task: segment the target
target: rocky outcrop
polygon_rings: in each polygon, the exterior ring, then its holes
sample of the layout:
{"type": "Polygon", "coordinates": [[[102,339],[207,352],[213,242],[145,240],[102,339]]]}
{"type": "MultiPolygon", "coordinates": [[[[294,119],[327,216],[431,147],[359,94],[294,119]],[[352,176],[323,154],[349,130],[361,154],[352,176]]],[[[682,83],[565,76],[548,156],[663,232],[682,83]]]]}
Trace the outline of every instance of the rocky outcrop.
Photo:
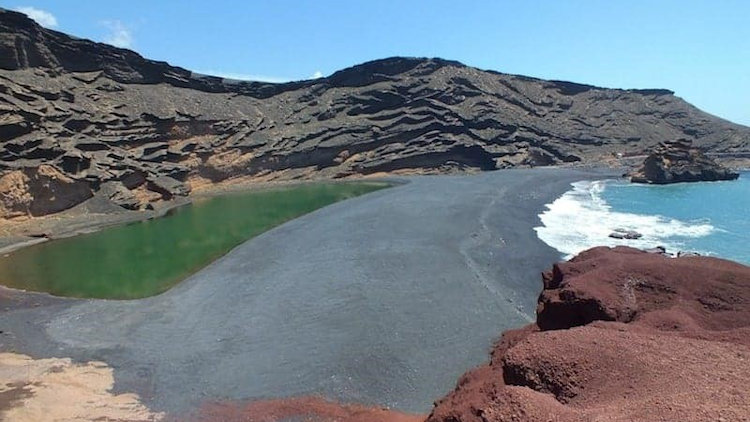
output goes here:
{"type": "Polygon", "coordinates": [[[607,237],[618,239],[622,239],[631,240],[640,239],[643,235],[636,231],[627,229],[619,228],[615,228],[607,237]]]}
{"type": "Polygon", "coordinates": [[[484,71],[447,60],[396,57],[364,63],[315,80],[279,84],[233,81],[194,73],[162,62],[147,60],[136,53],[42,28],[22,14],[0,10],[0,174],[48,164],[96,193],[106,186],[108,197],[127,208],[139,209],[227,179],[281,180],[408,172],[433,173],[480,171],[520,166],[602,163],[613,160],[614,154],[641,154],[663,140],[688,137],[703,149],[728,153],[750,150],[750,129],[707,115],[666,90],[619,90],[484,71]]]}
{"type": "Polygon", "coordinates": [[[738,178],[739,174],[720,165],[697,149],[692,147],[692,141],[684,139],[673,141],[666,141],[659,144],[645,160],[641,168],[630,175],[631,181],[635,183],[663,184],[687,182],[733,180],[738,178]]]}
{"type": "Polygon", "coordinates": [[[463,376],[452,393],[438,402],[428,421],[434,422],[543,421],[618,421],[649,420],[714,421],[745,420],[750,413],[750,367],[746,364],[750,356],[750,267],[715,258],[701,257],[670,258],[625,247],[610,248],[602,247],[585,251],[570,261],[556,264],[543,277],[544,289],[539,298],[536,324],[505,333],[494,349],[489,363],[463,376]]]}
{"type": "Polygon", "coordinates": [[[67,209],[92,197],[93,193],[89,185],[85,182],[72,179],[53,166],[44,164],[37,167],[27,168],[8,172],[0,177],[0,217],[7,218],[22,216],[39,216],[58,212],[67,209]]]}

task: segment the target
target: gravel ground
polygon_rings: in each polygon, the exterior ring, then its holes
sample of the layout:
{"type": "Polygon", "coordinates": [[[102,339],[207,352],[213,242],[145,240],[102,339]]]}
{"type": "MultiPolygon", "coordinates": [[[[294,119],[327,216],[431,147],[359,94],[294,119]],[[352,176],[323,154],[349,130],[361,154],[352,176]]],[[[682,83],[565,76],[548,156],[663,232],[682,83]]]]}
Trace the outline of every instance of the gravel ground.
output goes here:
{"type": "Polygon", "coordinates": [[[127,301],[60,299],[11,291],[0,291],[0,351],[13,351],[37,357],[70,357],[79,361],[100,360],[114,368],[116,391],[135,391],[151,409],[179,412],[190,410],[205,400],[284,397],[310,394],[416,412],[428,412],[434,400],[452,389],[459,375],[485,360],[492,342],[502,330],[532,322],[540,286],[539,274],[561,255],[538,240],[532,228],[539,224],[537,214],[576,180],[610,177],[611,173],[568,169],[504,170],[469,176],[428,176],[408,178],[409,183],[331,205],[278,227],[243,244],[166,293],[147,299],[127,301]]]}

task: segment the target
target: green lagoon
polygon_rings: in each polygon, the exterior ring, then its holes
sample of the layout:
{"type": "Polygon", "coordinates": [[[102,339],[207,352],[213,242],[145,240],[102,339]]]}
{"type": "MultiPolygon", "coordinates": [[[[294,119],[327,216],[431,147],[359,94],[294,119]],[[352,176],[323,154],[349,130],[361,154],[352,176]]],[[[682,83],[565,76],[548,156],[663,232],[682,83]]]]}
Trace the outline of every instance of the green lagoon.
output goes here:
{"type": "Polygon", "coordinates": [[[387,187],[385,183],[326,183],[237,193],[197,200],[189,206],[178,208],[165,217],[106,229],[98,232],[37,244],[0,257],[0,284],[21,289],[46,292],[59,296],[118,299],[135,299],[159,294],[215,260],[243,242],[289,220],[336,202],[387,187]]]}

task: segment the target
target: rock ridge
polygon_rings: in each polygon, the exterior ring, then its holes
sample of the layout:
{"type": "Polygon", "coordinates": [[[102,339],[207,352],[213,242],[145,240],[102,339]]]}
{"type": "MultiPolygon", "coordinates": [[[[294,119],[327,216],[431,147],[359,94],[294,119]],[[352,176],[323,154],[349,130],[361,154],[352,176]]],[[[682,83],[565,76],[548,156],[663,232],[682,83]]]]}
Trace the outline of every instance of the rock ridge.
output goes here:
{"type": "Polygon", "coordinates": [[[158,207],[193,191],[231,180],[264,181],[343,178],[392,173],[462,173],[517,167],[556,165],[620,165],[616,157],[643,154],[661,141],[686,137],[700,150],[730,154],[750,151],[750,128],[725,121],[698,110],[667,90],[622,90],[485,71],[440,58],[393,57],[356,65],[320,79],[279,84],[231,80],[198,74],[162,62],[149,60],[132,51],[73,37],[41,27],[21,13],[0,10],[0,186],[15,186],[13,192],[0,189],[0,218],[27,218],[59,212],[61,207],[44,205],[50,202],[49,190],[17,189],[21,173],[34,180],[42,164],[53,168],[72,183],[58,184],[57,194],[71,199],[69,207],[93,200],[131,209],[158,207]]]}

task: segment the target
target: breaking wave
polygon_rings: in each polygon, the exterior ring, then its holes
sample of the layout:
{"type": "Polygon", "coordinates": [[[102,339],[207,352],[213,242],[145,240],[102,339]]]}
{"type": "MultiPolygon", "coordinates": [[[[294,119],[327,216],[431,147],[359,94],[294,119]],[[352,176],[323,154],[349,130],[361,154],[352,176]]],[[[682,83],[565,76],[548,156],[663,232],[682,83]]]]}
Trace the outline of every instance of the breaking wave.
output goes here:
{"type": "Polygon", "coordinates": [[[602,193],[606,188],[608,181],[582,181],[571,184],[574,188],[546,206],[547,210],[538,215],[543,225],[535,228],[538,236],[542,241],[566,255],[567,259],[586,249],[596,246],[611,246],[624,245],[640,248],[650,248],[661,246],[672,252],[682,249],[682,239],[708,236],[717,229],[705,220],[691,221],[683,221],[658,215],[645,215],[613,211],[610,206],[602,197],[602,193]],[[633,230],[643,235],[637,240],[615,239],[608,236],[617,229],[633,230]]]}

